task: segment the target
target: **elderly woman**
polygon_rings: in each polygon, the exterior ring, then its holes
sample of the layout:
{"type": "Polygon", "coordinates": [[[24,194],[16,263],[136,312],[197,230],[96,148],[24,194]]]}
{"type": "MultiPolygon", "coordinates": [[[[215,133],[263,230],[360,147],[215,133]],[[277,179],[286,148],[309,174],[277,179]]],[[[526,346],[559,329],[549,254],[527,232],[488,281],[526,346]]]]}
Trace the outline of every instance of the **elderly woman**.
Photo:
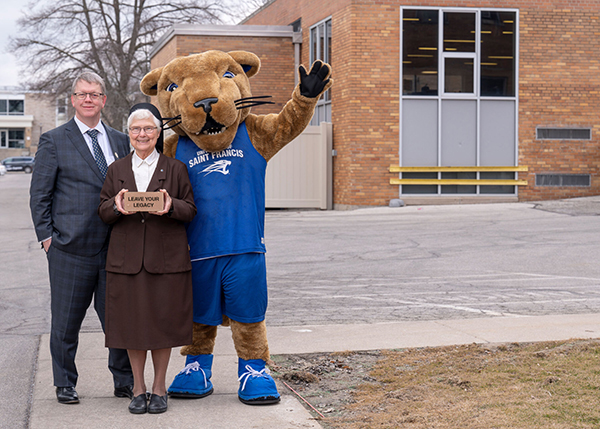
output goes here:
{"type": "Polygon", "coordinates": [[[133,397],[128,410],[133,414],[160,413],[167,411],[166,373],[172,347],[190,344],[192,340],[192,298],[191,265],[184,223],[192,220],[196,213],[191,185],[185,165],[179,161],[160,154],[155,147],[162,131],[160,114],[154,106],[146,103],[133,107],[128,119],[129,139],[135,151],[110,165],[102,191],[98,212],[102,220],[112,226],[106,265],[107,277],[106,306],[106,347],[127,349],[132,367],[134,380],[133,397]],[[152,212],[132,212],[124,210],[124,197],[130,192],[162,192],[164,199],[163,210],[152,212]],[[147,350],[151,351],[154,370],[152,393],[148,398],[144,375],[147,350]]]}

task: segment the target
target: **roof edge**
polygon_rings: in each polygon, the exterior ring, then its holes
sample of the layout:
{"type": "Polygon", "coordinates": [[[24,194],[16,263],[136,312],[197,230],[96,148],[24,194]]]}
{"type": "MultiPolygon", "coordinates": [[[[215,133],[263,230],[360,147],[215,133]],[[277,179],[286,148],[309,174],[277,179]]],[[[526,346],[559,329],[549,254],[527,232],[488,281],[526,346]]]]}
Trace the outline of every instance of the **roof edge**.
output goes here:
{"type": "Polygon", "coordinates": [[[294,38],[293,26],[246,25],[208,25],[186,24],[175,24],[155,43],[150,52],[150,58],[154,57],[161,49],[175,37],[183,35],[186,36],[235,36],[258,37],[285,37],[294,38]]]}

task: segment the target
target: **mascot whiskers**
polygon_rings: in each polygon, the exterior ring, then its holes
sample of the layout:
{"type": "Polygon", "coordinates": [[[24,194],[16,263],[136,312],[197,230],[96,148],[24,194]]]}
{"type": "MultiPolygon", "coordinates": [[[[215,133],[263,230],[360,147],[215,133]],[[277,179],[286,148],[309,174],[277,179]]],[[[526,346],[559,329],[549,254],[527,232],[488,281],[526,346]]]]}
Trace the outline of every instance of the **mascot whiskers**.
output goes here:
{"type": "Polygon", "coordinates": [[[260,60],[256,55],[246,51],[208,51],[200,54],[176,58],[166,65],[148,73],[140,83],[144,94],[156,96],[163,117],[168,117],[175,133],[165,140],[164,153],[185,163],[192,183],[198,213],[187,229],[194,287],[194,343],[181,349],[181,353],[186,356],[186,366],[175,378],[168,391],[170,396],[200,398],[211,394],[213,390],[211,379],[214,348],[218,325],[229,323],[238,359],[239,398],[243,403],[254,405],[279,403],[280,396],[266,365],[270,360],[265,319],[267,304],[267,289],[264,234],[265,196],[265,175],[267,163],[274,155],[303,131],[309,123],[319,98],[333,83],[330,66],[317,60],[308,71],[301,65],[299,83],[293,91],[292,97],[278,114],[256,115],[250,113],[250,107],[265,103],[263,97],[252,97],[249,78],[259,72],[260,60]]]}

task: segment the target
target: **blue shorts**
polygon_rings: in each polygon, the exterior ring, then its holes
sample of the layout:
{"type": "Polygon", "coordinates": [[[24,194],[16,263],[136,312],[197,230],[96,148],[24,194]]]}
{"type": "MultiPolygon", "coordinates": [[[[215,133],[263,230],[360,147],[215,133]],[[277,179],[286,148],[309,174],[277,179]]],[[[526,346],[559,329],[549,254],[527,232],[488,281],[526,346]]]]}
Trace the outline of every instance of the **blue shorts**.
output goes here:
{"type": "Polygon", "coordinates": [[[264,320],[268,302],[267,288],[265,253],[248,253],[238,255],[224,256],[201,260],[192,262],[192,267],[194,322],[214,326],[222,324],[224,315],[235,321],[243,323],[257,323],[264,320]]]}

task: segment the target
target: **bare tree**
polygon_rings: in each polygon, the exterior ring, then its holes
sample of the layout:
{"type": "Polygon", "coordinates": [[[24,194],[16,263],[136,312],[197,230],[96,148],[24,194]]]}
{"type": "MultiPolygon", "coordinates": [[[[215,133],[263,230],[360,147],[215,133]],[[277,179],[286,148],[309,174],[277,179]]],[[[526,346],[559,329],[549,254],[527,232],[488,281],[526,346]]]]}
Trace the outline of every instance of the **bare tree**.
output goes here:
{"type": "Polygon", "coordinates": [[[232,21],[236,23],[240,22],[251,15],[259,9],[264,6],[274,1],[275,0],[226,0],[230,6],[228,18],[232,21]]]}
{"type": "Polygon", "coordinates": [[[23,36],[11,39],[11,47],[17,57],[24,72],[25,85],[30,89],[47,91],[57,94],[69,93],[71,84],[75,76],[85,70],[94,71],[105,79],[108,102],[104,112],[104,118],[110,126],[120,128],[132,104],[146,98],[139,90],[139,81],[149,70],[149,53],[153,45],[168,28],[175,23],[218,23],[229,13],[219,0],[52,0],[48,2],[31,1],[28,10],[18,21],[23,36]]]}

